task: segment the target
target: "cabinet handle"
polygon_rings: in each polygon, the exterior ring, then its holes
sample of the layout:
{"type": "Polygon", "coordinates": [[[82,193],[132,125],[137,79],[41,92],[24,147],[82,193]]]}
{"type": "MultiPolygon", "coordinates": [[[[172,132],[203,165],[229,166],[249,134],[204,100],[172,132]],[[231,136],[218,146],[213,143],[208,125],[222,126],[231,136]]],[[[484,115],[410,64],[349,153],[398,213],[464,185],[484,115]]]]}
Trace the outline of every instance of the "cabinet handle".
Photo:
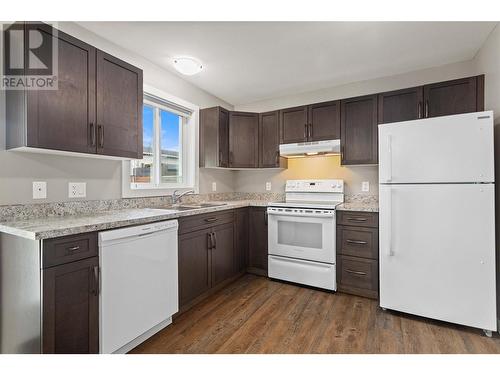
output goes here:
{"type": "Polygon", "coordinates": [[[208,223],[214,222],[218,220],[218,218],[216,217],[213,217],[209,218],[205,218],[204,221],[208,223]]]}
{"type": "Polygon", "coordinates": [[[428,118],[429,116],[429,104],[428,100],[426,100],[425,105],[425,117],[428,118]]]}
{"type": "Polygon", "coordinates": [[[90,136],[91,142],[91,146],[95,146],[96,144],[96,136],[95,131],[94,124],[92,121],[89,125],[90,136]]]}
{"type": "Polygon", "coordinates": [[[70,254],[71,254],[76,251],[80,249],[80,247],[78,246],[75,246],[67,248],[67,253],[70,254]]]}
{"type": "Polygon", "coordinates": [[[99,147],[102,148],[103,148],[104,142],[104,130],[102,125],[98,125],[98,129],[99,143],[99,147]]]}
{"type": "Polygon", "coordinates": [[[213,246],[212,245],[212,233],[207,233],[207,241],[208,245],[207,245],[209,250],[211,250],[213,246]]]}
{"type": "Polygon", "coordinates": [[[314,126],[311,124],[313,123],[309,124],[309,132],[308,137],[310,141],[312,138],[312,129],[313,131],[312,127],[314,126]]]}
{"type": "Polygon", "coordinates": [[[422,104],[419,100],[418,107],[418,119],[421,119],[422,117],[422,104]]]}
{"type": "Polygon", "coordinates": [[[100,291],[100,277],[99,266],[94,266],[93,269],[94,286],[93,293],[96,296],[98,296],[100,291]]]}
{"type": "Polygon", "coordinates": [[[351,270],[349,269],[344,270],[348,273],[349,273],[361,276],[365,276],[368,275],[364,272],[351,270]]]}
{"type": "Polygon", "coordinates": [[[347,239],[346,242],[349,243],[362,245],[366,245],[368,243],[365,241],[357,240],[353,240],[347,239]]]}
{"type": "Polygon", "coordinates": [[[348,221],[362,222],[366,222],[368,220],[365,218],[347,218],[348,221]]]}

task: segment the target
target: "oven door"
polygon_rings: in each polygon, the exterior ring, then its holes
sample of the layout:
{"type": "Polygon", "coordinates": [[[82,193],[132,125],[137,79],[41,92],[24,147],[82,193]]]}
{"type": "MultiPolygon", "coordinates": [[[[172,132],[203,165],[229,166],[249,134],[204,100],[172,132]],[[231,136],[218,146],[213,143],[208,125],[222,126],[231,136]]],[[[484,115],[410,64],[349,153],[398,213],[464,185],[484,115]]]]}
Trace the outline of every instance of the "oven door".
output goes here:
{"type": "Polygon", "coordinates": [[[267,211],[268,215],[268,254],[273,255],[335,264],[335,210],[330,210],[285,208],[269,207],[267,211]]]}

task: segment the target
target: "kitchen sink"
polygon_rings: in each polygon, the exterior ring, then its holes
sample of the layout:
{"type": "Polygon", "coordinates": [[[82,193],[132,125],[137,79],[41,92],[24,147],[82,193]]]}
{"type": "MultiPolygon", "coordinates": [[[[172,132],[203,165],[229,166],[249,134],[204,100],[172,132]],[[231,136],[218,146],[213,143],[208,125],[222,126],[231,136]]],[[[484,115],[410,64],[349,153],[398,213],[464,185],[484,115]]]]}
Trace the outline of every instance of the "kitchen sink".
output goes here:
{"type": "Polygon", "coordinates": [[[171,208],[180,211],[184,211],[197,209],[213,207],[217,207],[227,205],[227,203],[211,203],[205,202],[207,203],[191,204],[184,204],[171,206],[171,208]]]}

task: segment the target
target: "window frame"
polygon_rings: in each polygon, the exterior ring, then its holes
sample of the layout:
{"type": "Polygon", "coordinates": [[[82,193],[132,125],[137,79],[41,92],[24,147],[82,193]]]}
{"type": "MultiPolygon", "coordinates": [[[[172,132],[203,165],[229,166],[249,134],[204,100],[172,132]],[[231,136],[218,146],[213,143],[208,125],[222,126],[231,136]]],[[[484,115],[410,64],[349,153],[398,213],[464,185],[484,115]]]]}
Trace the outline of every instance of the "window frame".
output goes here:
{"type": "MultiPolygon", "coordinates": [[[[183,118],[183,122],[181,132],[181,154],[183,181],[182,183],[161,183],[161,177],[157,173],[161,173],[160,160],[161,160],[160,149],[160,138],[158,136],[161,125],[159,118],[156,119],[155,124],[153,144],[153,165],[158,166],[153,168],[152,175],[153,183],[132,183],[130,180],[131,160],[122,161],[122,197],[126,198],[131,197],[144,197],[151,196],[168,195],[172,194],[174,190],[194,190],[197,194],[199,191],[199,168],[197,163],[199,150],[198,143],[199,115],[199,107],[193,104],[150,86],[144,84],[144,92],[180,106],[188,109],[193,112],[190,117],[172,108],[148,100],[144,97],[144,104],[170,112],[179,115],[183,118]]],[[[155,110],[155,116],[160,116],[160,111],[155,110]]]]}

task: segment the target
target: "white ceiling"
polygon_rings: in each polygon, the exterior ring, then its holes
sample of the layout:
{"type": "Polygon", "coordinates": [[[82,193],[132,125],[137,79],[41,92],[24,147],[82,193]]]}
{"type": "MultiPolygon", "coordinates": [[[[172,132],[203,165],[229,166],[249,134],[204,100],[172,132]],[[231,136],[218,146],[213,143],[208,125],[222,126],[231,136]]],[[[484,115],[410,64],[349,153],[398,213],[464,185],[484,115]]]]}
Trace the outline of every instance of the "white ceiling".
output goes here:
{"type": "Polygon", "coordinates": [[[191,56],[203,61],[204,69],[199,75],[183,78],[210,93],[234,105],[324,88],[341,84],[392,75],[444,64],[472,59],[496,24],[492,22],[79,22],[80,25],[117,44],[136,53],[165,68],[176,73],[170,62],[173,56],[191,56]]]}

